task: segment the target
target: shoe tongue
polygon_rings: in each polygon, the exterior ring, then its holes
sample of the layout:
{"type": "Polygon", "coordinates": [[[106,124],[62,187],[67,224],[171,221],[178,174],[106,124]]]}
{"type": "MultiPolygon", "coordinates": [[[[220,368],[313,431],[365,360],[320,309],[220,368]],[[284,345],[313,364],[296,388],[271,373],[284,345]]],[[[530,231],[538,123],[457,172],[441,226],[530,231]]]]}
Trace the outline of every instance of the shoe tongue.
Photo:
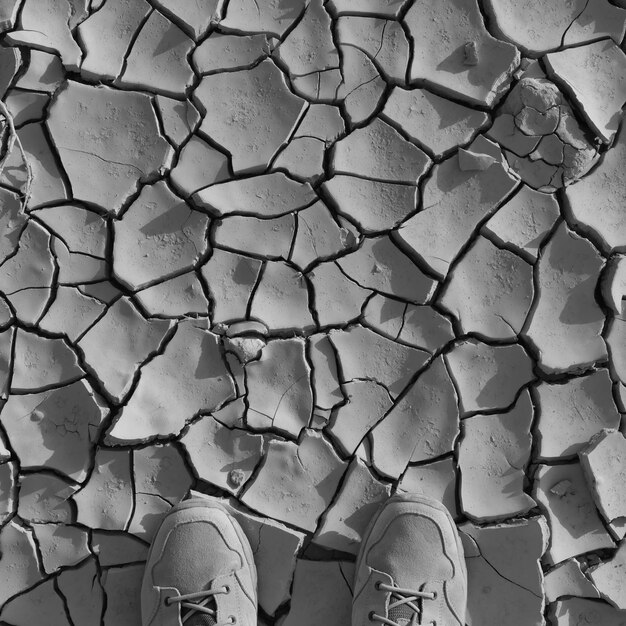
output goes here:
{"type": "MultiPolygon", "coordinates": [[[[395,622],[400,626],[407,626],[411,625],[411,620],[414,619],[415,611],[406,605],[400,605],[400,606],[393,608],[388,611],[388,619],[395,622]]],[[[418,621],[414,621],[415,625],[420,623],[418,621]]]]}
{"type": "Polygon", "coordinates": [[[185,626],[215,626],[217,623],[214,617],[207,614],[201,613],[195,613],[184,622],[185,626]]]}

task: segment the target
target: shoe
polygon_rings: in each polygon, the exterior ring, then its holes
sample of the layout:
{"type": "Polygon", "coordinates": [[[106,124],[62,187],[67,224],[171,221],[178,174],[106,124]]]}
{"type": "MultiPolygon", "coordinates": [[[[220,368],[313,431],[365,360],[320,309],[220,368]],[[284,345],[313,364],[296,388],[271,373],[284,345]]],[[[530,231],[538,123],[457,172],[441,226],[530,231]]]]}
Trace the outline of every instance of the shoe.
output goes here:
{"type": "Polygon", "coordinates": [[[219,502],[210,498],[192,498],[174,506],[165,517],[155,536],[148,555],[141,591],[142,626],[223,626],[235,624],[242,626],[257,626],[257,574],[250,545],[238,523],[219,502]]]}
{"type": "Polygon", "coordinates": [[[370,523],[364,537],[356,565],[352,619],[352,626],[414,626],[418,625],[441,626],[464,626],[467,600],[467,574],[461,541],[452,518],[444,506],[431,498],[415,494],[401,494],[391,497],[370,523]]]}

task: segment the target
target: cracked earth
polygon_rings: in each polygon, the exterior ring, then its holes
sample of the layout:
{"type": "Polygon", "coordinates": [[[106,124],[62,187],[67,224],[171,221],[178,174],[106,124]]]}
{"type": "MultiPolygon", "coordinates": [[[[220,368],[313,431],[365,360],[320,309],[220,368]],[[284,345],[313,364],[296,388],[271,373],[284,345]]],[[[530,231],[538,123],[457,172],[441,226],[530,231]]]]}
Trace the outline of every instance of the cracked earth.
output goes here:
{"type": "Polygon", "coordinates": [[[139,590],[149,543],[165,512],[192,492],[222,497],[250,539],[259,573],[260,623],[269,626],[345,626],[349,621],[354,562],[363,531],[379,505],[397,490],[428,494],[447,505],[461,532],[469,575],[468,626],[626,625],[626,308],[625,134],[620,121],[626,99],[625,0],[211,0],[2,0],[0,18],[0,625],[138,626],[139,590]]]}

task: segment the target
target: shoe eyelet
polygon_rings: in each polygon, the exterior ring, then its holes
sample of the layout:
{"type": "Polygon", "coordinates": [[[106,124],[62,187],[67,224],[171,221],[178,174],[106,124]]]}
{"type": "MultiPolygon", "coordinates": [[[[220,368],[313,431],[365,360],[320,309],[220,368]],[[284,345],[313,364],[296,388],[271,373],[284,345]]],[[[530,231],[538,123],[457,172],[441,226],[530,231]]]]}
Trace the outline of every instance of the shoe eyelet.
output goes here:
{"type": "Polygon", "coordinates": [[[376,581],[374,585],[374,586],[377,591],[381,590],[380,589],[380,586],[382,582],[383,581],[376,581]]]}
{"type": "Polygon", "coordinates": [[[371,623],[372,622],[374,621],[374,617],[375,613],[374,611],[370,611],[368,614],[368,619],[371,623]]]}
{"type": "MultiPolygon", "coordinates": [[[[433,600],[437,599],[438,595],[437,591],[433,591],[435,592],[432,592],[432,598],[433,600]]],[[[435,626],[437,625],[433,623],[433,626],[435,626]]]]}
{"type": "Polygon", "coordinates": [[[223,588],[225,594],[229,594],[231,589],[229,585],[224,585],[223,588]]]}
{"type": "Polygon", "coordinates": [[[236,624],[237,622],[236,617],[232,615],[228,618],[230,624],[236,624]]]}
{"type": "Polygon", "coordinates": [[[171,605],[171,601],[169,597],[166,597],[164,600],[164,604],[167,606],[169,606],[171,605]]]}

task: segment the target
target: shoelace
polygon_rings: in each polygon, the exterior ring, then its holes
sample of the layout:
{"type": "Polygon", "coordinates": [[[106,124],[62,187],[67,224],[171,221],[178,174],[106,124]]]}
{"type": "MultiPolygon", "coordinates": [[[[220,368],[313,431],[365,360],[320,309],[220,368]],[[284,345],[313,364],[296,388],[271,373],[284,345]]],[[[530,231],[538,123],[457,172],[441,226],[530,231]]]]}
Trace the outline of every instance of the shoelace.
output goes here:
{"type": "MultiPolygon", "coordinates": [[[[438,596],[436,592],[428,592],[402,588],[386,584],[380,581],[375,584],[376,589],[390,592],[392,598],[396,598],[395,602],[390,602],[388,609],[389,613],[393,610],[404,605],[414,612],[410,624],[419,624],[415,620],[421,616],[421,608],[414,602],[420,598],[425,599],[434,599],[438,596]]],[[[369,615],[369,620],[373,622],[378,622],[387,626],[401,626],[398,622],[383,616],[378,615],[372,611],[369,615]]]]}
{"type": "MultiPolygon", "coordinates": [[[[180,603],[181,607],[181,615],[183,608],[187,609],[187,614],[182,619],[183,623],[189,619],[195,613],[204,613],[215,619],[217,614],[216,609],[211,609],[205,605],[217,594],[228,594],[230,590],[229,586],[224,586],[218,589],[210,589],[192,593],[175,596],[171,596],[165,599],[165,603],[169,605],[175,602],[180,603]],[[194,602],[199,599],[203,599],[199,602],[194,602]]],[[[229,616],[228,621],[220,623],[215,622],[215,626],[231,626],[237,622],[235,616],[229,616]]]]}

